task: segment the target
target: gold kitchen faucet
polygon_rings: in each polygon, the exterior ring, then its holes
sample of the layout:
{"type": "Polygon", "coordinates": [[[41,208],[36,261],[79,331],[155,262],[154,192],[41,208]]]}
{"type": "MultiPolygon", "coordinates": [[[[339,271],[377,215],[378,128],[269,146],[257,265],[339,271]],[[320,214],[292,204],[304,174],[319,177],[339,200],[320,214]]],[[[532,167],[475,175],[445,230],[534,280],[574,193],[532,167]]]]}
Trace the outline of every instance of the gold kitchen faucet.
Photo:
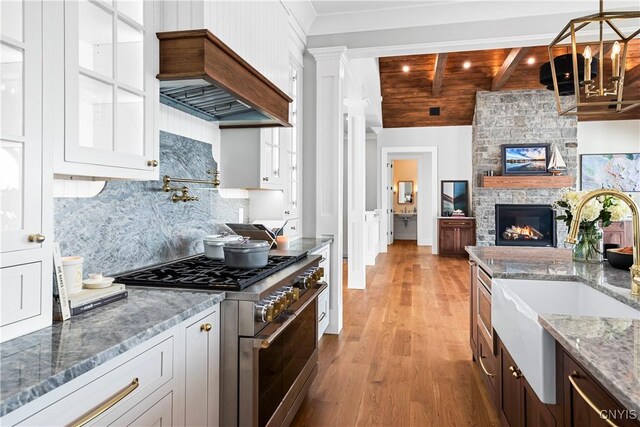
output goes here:
{"type": "Polygon", "coordinates": [[[565,240],[567,243],[576,244],[582,212],[585,205],[594,198],[601,196],[612,196],[626,203],[631,210],[633,219],[633,264],[630,269],[631,275],[631,294],[635,296],[640,296],[640,209],[629,195],[619,191],[610,189],[599,189],[588,192],[578,203],[574,213],[569,232],[565,240]]]}

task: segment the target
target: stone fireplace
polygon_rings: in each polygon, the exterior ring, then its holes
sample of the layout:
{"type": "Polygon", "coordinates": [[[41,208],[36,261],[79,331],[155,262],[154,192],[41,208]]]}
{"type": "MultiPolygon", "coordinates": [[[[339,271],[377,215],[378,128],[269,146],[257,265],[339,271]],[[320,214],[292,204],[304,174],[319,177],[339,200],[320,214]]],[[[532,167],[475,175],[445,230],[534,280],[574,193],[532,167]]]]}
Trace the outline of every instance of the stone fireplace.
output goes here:
{"type": "Polygon", "coordinates": [[[496,204],[495,209],[495,242],[496,246],[525,246],[556,247],[556,228],[555,211],[551,205],[511,204],[496,204]]]}
{"type": "MultiPolygon", "coordinates": [[[[506,144],[547,144],[558,147],[567,165],[567,174],[575,178],[577,174],[577,119],[571,116],[563,117],[557,114],[553,93],[546,90],[520,90],[518,91],[478,92],[476,96],[476,107],[474,116],[472,144],[473,184],[472,189],[473,213],[476,218],[477,232],[477,245],[484,246],[495,245],[498,240],[498,234],[506,230],[496,230],[496,205],[543,205],[547,208],[559,199],[562,189],[558,188],[482,188],[482,178],[485,172],[492,171],[496,175],[502,175],[501,164],[501,145],[506,144]]],[[[564,224],[554,224],[556,228],[555,233],[555,242],[562,242],[567,232],[564,224]]],[[[531,241],[520,241],[518,245],[530,246],[535,244],[531,241]]]]}

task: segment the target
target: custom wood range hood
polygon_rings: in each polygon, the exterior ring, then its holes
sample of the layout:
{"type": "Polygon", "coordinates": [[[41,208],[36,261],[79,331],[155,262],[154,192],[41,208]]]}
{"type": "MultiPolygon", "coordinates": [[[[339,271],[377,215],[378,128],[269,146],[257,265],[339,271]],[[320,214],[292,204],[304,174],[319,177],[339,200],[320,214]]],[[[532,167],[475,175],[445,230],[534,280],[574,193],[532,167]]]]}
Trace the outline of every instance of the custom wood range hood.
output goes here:
{"type": "Polygon", "coordinates": [[[156,76],[160,81],[160,102],[209,121],[219,121],[220,128],[289,126],[289,103],[293,100],[219,39],[206,29],[157,33],[160,53],[160,73],[156,76]]]}

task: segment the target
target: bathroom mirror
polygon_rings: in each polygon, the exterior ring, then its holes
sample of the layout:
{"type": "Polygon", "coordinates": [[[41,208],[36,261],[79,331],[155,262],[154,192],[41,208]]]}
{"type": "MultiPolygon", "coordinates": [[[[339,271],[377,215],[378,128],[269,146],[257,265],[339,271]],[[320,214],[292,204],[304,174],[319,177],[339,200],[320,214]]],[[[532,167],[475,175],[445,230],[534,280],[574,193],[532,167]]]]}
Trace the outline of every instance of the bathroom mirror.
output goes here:
{"type": "Polygon", "coordinates": [[[462,210],[467,217],[470,213],[469,206],[468,181],[462,181],[452,180],[450,181],[441,181],[441,208],[442,216],[451,216],[454,210],[462,210]]]}
{"type": "Polygon", "coordinates": [[[414,199],[413,190],[413,181],[398,181],[398,204],[413,204],[414,199]]]}

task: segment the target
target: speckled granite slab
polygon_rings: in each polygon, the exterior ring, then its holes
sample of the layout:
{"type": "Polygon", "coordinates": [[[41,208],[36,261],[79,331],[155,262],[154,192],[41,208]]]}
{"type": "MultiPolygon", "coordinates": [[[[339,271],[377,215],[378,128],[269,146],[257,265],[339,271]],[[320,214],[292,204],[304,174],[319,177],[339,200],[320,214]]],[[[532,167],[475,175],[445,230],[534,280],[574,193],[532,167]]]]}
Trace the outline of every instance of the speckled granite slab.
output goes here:
{"type": "Polygon", "coordinates": [[[622,404],[628,409],[640,412],[640,320],[569,316],[563,315],[539,315],[539,322],[567,351],[574,358],[579,362],[622,404]]]}
{"type": "Polygon", "coordinates": [[[499,247],[481,247],[475,246],[465,248],[470,256],[474,260],[495,278],[503,278],[533,280],[564,280],[569,281],[576,280],[584,283],[636,309],[640,309],[640,297],[630,295],[630,272],[612,268],[608,263],[592,264],[573,262],[570,249],[550,248],[499,247]]]}
{"type": "Polygon", "coordinates": [[[186,291],[156,290],[129,288],[129,298],[94,310],[63,323],[56,323],[52,326],[0,344],[0,417],[60,386],[170,328],[184,320],[224,300],[224,293],[209,293],[186,291]]]}
{"type": "Polygon", "coordinates": [[[271,251],[271,254],[276,255],[297,255],[301,253],[313,252],[333,242],[333,238],[303,238],[290,242],[289,250],[282,250],[276,249],[271,251]]]}

